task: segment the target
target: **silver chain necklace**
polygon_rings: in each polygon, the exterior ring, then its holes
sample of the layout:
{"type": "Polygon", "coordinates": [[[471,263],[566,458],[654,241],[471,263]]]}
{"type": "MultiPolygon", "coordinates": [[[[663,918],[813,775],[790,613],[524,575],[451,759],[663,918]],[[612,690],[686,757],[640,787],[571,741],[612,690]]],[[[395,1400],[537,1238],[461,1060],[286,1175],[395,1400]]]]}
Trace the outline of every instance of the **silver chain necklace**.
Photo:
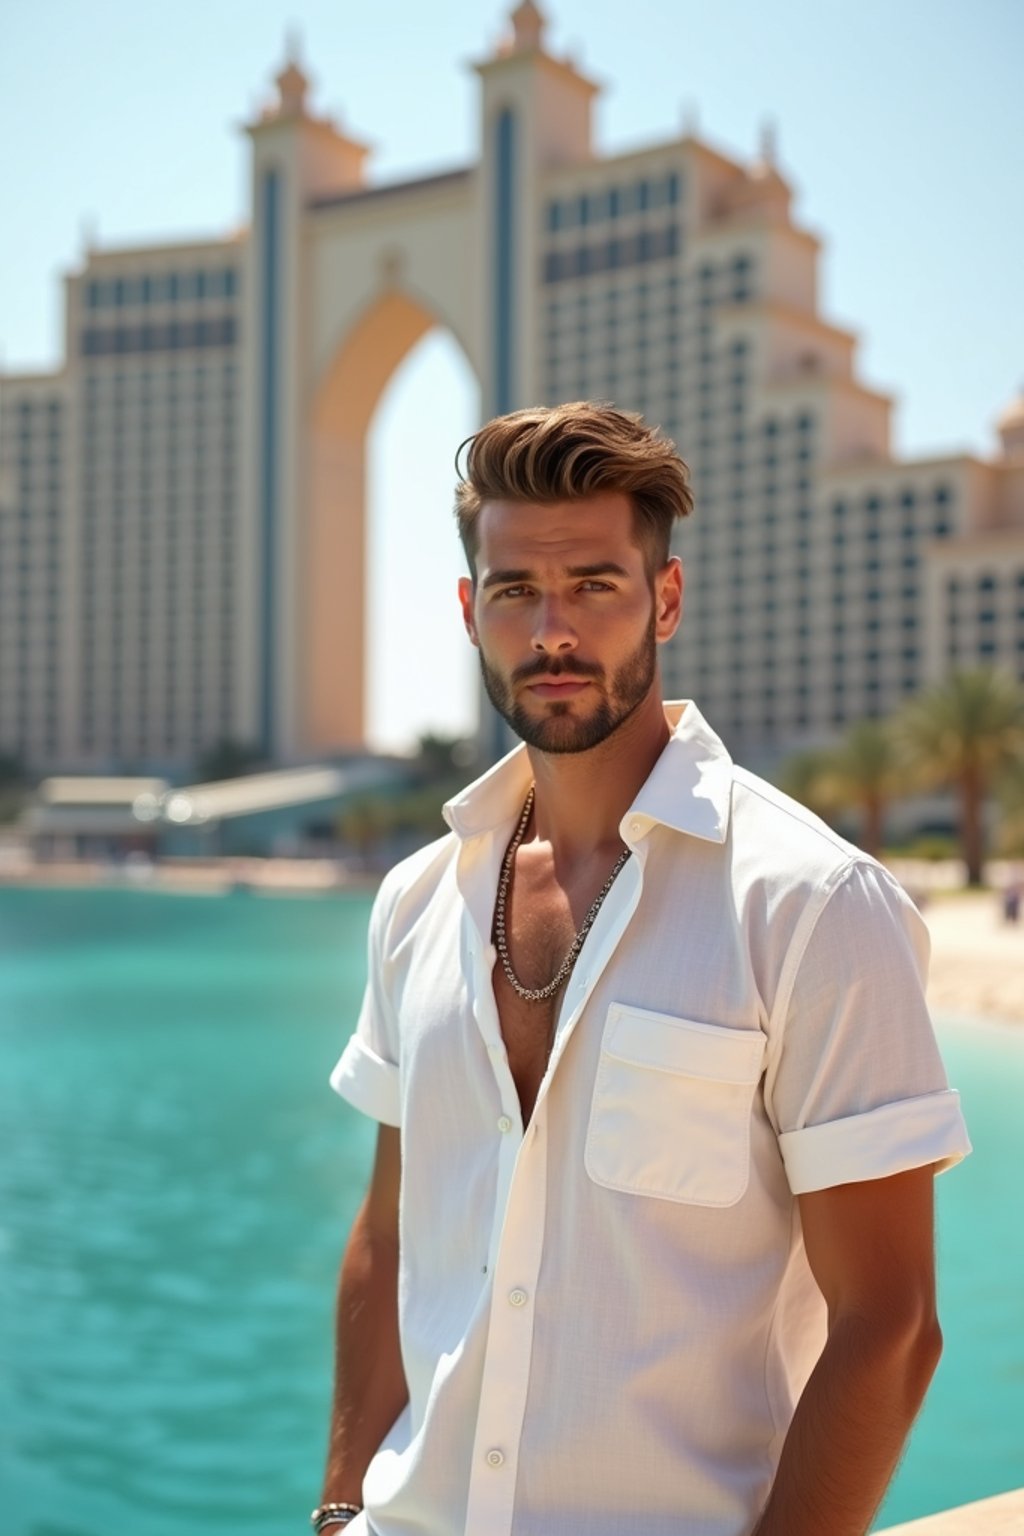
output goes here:
{"type": "Polygon", "coordinates": [[[509,954],[506,929],[507,899],[516,852],[524,836],[535,799],[535,787],[531,784],[517,828],[504,857],[498,888],[495,911],[495,943],[505,976],[519,997],[530,1002],[546,1000],[556,993],[570,973],[601,907],[618,874],[629,857],[631,851],[627,846],[618,858],[601,890],[589,910],[554,978],[543,988],[525,988],[514,972],[509,954]]]}

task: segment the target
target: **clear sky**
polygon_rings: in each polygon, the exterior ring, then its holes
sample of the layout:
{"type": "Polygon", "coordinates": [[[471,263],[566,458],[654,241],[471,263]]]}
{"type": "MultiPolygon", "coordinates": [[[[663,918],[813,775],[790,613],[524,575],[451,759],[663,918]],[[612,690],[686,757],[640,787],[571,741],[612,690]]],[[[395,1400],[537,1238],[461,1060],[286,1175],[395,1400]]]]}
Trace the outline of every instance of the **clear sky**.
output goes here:
{"type": "MultiPolygon", "coordinates": [[[[764,120],[776,123],[780,165],[797,187],[796,218],[825,238],[821,295],[827,316],[861,333],[860,372],[870,384],[898,395],[895,448],[902,454],[993,449],[992,418],[1024,385],[1024,89],[1024,6],[1017,0],[783,0],[757,6],[732,0],[550,0],[548,42],[606,85],[597,110],[598,145],[609,152],[673,137],[687,114],[707,140],[743,157],[754,155],[764,120]]],[[[471,162],[477,147],[476,80],[466,64],[492,50],[508,8],[488,0],[348,5],[338,0],[179,0],[175,7],[141,7],[126,0],[54,0],[31,6],[4,0],[0,43],[0,367],[52,367],[61,355],[61,275],[79,260],[87,221],[101,246],[220,234],[248,218],[246,142],[238,127],[265,100],[291,29],[314,83],[313,106],[374,145],[370,174],[385,181],[471,162]]],[[[371,572],[373,733],[384,744],[399,745],[427,727],[468,728],[473,716],[473,670],[449,592],[461,568],[450,517],[453,449],[476,423],[476,385],[452,342],[435,331],[406,362],[382,402],[373,426],[371,572]]]]}

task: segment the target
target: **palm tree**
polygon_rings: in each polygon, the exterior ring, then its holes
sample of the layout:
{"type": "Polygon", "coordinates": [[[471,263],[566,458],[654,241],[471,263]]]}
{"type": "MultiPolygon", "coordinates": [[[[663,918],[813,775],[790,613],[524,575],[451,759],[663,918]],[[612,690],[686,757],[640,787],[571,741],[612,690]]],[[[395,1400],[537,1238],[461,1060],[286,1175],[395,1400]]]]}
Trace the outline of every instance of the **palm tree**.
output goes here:
{"type": "Polygon", "coordinates": [[[886,808],[902,785],[902,765],[897,743],[888,722],[866,719],[850,725],[842,740],[835,749],[801,754],[790,761],[783,783],[785,789],[820,814],[855,807],[862,815],[861,845],[876,858],[881,850],[886,808]]]}
{"type": "Polygon", "coordinates": [[[997,775],[1024,754],[1024,695],[1013,677],[994,668],[954,673],[907,705],[899,721],[899,733],[923,785],[952,785],[957,791],[960,807],[960,840],[970,886],[982,883],[984,854],[983,812],[987,793],[997,775]]]}

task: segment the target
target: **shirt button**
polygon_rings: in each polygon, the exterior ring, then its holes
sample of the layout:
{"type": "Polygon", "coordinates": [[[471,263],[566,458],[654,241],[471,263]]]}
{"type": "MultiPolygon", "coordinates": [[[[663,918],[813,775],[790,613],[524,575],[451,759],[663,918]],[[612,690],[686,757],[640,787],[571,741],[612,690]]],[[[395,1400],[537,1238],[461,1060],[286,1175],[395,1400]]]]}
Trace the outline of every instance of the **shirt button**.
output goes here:
{"type": "Polygon", "coordinates": [[[639,837],[642,833],[643,829],[643,825],[639,819],[633,818],[629,824],[629,832],[635,837],[639,837]]]}
{"type": "Polygon", "coordinates": [[[493,1468],[497,1468],[503,1465],[505,1458],[503,1453],[500,1449],[494,1448],[486,1452],[486,1461],[489,1466],[493,1468]]]}
{"type": "Polygon", "coordinates": [[[509,1294],[508,1300],[513,1307],[520,1308],[526,1305],[528,1301],[528,1294],[523,1288],[515,1288],[509,1294]]]}
{"type": "Polygon", "coordinates": [[[505,1134],[511,1131],[513,1123],[510,1117],[503,1115],[498,1119],[497,1124],[498,1128],[501,1133],[505,1134]]]}

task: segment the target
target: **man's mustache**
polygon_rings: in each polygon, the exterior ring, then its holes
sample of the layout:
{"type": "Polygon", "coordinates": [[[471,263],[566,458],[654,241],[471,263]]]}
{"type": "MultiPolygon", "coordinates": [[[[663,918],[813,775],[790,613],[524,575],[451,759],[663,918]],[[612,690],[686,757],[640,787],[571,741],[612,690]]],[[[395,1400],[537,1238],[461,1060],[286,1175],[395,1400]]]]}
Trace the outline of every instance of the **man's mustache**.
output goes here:
{"type": "Polygon", "coordinates": [[[513,683],[523,683],[540,676],[555,678],[563,676],[587,678],[599,678],[603,676],[603,669],[595,664],[590,664],[573,659],[565,659],[551,660],[540,657],[535,661],[517,668],[513,674],[513,683]]]}

